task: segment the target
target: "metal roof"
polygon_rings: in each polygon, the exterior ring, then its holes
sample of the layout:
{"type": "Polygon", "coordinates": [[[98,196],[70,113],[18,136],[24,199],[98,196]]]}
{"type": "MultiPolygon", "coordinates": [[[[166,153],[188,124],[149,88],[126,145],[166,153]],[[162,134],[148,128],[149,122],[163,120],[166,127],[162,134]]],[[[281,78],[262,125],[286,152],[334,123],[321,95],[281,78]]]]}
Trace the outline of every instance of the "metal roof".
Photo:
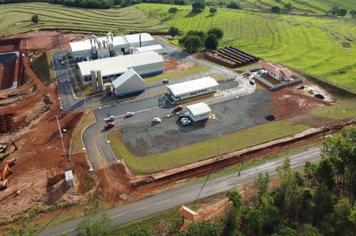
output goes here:
{"type": "Polygon", "coordinates": [[[163,47],[159,44],[155,44],[155,45],[146,46],[142,47],[137,47],[136,49],[138,53],[140,53],[150,51],[154,51],[158,53],[162,52],[163,51],[163,47]]]}
{"type": "MultiPolygon", "coordinates": [[[[141,35],[141,42],[146,43],[144,42],[149,42],[154,41],[154,39],[150,34],[146,33],[143,33],[139,34],[135,34],[119,36],[114,36],[113,39],[113,43],[114,47],[123,46],[129,46],[129,44],[135,44],[139,43],[139,35],[141,35]]],[[[91,50],[91,46],[89,38],[85,40],[72,42],[69,43],[71,51],[73,52],[91,50]]],[[[107,40],[106,36],[102,37],[98,37],[97,40],[101,42],[107,40]]]]}
{"type": "Polygon", "coordinates": [[[201,102],[202,103],[191,104],[193,105],[186,106],[186,108],[193,116],[197,116],[211,112],[211,110],[209,106],[205,103],[201,102]]]}
{"type": "Polygon", "coordinates": [[[140,34],[141,36],[141,42],[147,42],[154,41],[154,39],[150,34],[146,33],[138,33],[136,34],[125,35],[122,37],[126,37],[125,38],[129,44],[135,44],[139,43],[140,39],[140,34]]]}
{"type": "Polygon", "coordinates": [[[201,90],[217,87],[219,86],[218,82],[214,79],[210,77],[204,77],[199,79],[173,84],[166,87],[171,91],[171,93],[175,96],[180,96],[184,94],[195,92],[201,90]]]}
{"type": "Polygon", "coordinates": [[[134,78],[138,79],[142,81],[145,81],[142,78],[134,69],[130,68],[123,74],[111,82],[116,90],[118,88],[128,80],[134,78]]]}
{"type": "Polygon", "coordinates": [[[67,170],[69,171],[65,171],[64,175],[65,173],[65,179],[66,181],[73,180],[73,174],[72,170],[67,170]]]}
{"type": "Polygon", "coordinates": [[[163,59],[162,56],[155,52],[146,52],[137,54],[123,55],[95,60],[89,61],[79,62],[78,65],[82,76],[88,76],[92,70],[100,70],[103,76],[115,75],[116,74],[121,74],[125,72],[130,68],[152,64],[159,63],[163,63],[163,59]]]}

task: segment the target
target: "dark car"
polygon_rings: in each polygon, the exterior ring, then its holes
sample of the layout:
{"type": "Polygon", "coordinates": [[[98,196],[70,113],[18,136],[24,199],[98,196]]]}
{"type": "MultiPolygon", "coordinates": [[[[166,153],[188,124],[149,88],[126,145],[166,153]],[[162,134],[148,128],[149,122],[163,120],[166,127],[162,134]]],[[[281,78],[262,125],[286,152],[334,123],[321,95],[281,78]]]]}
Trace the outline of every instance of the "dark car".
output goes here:
{"type": "Polygon", "coordinates": [[[175,113],[180,111],[184,108],[183,107],[182,105],[177,105],[172,111],[172,113],[175,113]]]}

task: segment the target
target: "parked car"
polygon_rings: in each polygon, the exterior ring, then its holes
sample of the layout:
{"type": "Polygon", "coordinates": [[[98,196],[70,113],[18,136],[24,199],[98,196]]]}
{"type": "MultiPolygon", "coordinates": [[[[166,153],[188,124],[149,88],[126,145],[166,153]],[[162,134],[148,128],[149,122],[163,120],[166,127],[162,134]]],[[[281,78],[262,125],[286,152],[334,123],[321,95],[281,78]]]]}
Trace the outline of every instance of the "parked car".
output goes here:
{"type": "Polygon", "coordinates": [[[185,126],[191,123],[191,120],[190,119],[186,117],[182,117],[180,120],[181,125],[184,126],[185,126]]]}
{"type": "Polygon", "coordinates": [[[126,118],[131,117],[136,113],[132,112],[127,112],[124,117],[126,118]]]}
{"type": "Polygon", "coordinates": [[[164,79],[163,78],[162,83],[165,84],[169,83],[169,80],[168,79],[164,79]]]}
{"type": "Polygon", "coordinates": [[[111,122],[115,120],[115,117],[112,115],[107,116],[109,117],[104,118],[104,121],[107,122],[111,122]]]}
{"type": "Polygon", "coordinates": [[[110,129],[114,127],[115,126],[115,122],[111,121],[112,122],[106,122],[104,126],[105,129],[110,129]]]}
{"type": "Polygon", "coordinates": [[[183,106],[182,105],[178,105],[173,109],[172,113],[176,113],[182,110],[183,108],[183,106]]]}
{"type": "Polygon", "coordinates": [[[158,117],[154,117],[156,118],[153,118],[152,123],[161,123],[162,120],[158,117]]]}

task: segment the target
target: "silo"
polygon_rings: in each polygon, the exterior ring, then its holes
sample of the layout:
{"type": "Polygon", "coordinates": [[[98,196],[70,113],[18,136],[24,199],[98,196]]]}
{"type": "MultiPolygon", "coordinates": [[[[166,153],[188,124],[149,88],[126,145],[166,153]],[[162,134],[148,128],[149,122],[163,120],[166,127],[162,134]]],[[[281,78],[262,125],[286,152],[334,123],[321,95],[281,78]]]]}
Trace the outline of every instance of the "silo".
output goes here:
{"type": "Polygon", "coordinates": [[[103,92],[104,90],[103,77],[102,79],[101,71],[99,70],[95,73],[97,73],[98,86],[99,92],[103,92]]]}
{"type": "Polygon", "coordinates": [[[93,71],[91,71],[91,80],[93,88],[93,92],[95,93],[98,92],[97,79],[96,73],[93,69],[93,71]]]}

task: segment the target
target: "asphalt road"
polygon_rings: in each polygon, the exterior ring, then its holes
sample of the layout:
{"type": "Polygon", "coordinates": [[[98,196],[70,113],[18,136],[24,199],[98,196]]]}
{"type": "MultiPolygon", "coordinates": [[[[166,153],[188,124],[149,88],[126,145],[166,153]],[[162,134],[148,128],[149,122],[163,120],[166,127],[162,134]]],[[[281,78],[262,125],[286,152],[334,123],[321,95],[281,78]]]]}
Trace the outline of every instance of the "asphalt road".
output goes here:
{"type": "MultiPolygon", "coordinates": [[[[271,175],[276,175],[276,167],[280,165],[283,161],[282,159],[278,159],[269,161],[259,166],[241,171],[240,177],[235,174],[228,175],[209,180],[206,184],[202,183],[197,183],[187,184],[170,191],[165,192],[130,203],[106,210],[114,225],[122,225],[151,215],[163,211],[200,199],[205,198],[220,193],[225,192],[236,187],[240,187],[245,184],[253,182],[259,173],[268,173],[271,175]],[[203,191],[201,190],[204,185],[203,191]]],[[[320,149],[316,147],[304,151],[294,155],[290,156],[290,163],[292,168],[296,168],[303,167],[306,161],[316,161],[320,159],[320,149]]],[[[81,217],[58,225],[47,228],[38,235],[57,235],[61,233],[66,233],[73,234],[77,226],[83,219],[83,217],[81,217]]]]}

